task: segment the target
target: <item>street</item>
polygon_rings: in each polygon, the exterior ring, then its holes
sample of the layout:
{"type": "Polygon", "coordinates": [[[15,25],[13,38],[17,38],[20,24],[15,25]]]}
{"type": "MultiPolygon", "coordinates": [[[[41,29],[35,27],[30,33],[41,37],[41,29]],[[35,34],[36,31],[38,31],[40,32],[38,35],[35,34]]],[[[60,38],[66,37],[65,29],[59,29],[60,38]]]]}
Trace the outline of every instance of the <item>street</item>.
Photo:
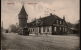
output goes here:
{"type": "Polygon", "coordinates": [[[77,36],[72,36],[58,35],[50,35],[44,36],[46,35],[41,36],[43,35],[38,36],[32,35],[34,36],[30,35],[32,36],[26,36],[20,35],[13,33],[5,33],[2,35],[6,38],[3,40],[2,39],[1,45],[2,43],[1,47],[2,45],[2,50],[78,50],[79,48],[79,37],[77,36]]]}

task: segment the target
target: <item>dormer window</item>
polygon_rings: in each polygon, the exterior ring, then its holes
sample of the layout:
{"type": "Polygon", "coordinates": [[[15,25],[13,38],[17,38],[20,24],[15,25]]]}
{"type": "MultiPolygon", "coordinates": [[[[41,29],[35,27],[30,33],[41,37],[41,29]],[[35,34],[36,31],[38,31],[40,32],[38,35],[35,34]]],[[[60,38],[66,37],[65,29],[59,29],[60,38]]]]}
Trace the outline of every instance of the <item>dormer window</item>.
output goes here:
{"type": "Polygon", "coordinates": [[[50,16],[52,16],[52,13],[50,13],[50,16]]]}
{"type": "Polygon", "coordinates": [[[63,23],[64,25],[64,20],[63,23]]]}
{"type": "Polygon", "coordinates": [[[60,24],[62,24],[62,21],[60,21],[60,24]]]}
{"type": "Polygon", "coordinates": [[[59,21],[59,20],[57,20],[56,22],[58,25],[59,21]]]}

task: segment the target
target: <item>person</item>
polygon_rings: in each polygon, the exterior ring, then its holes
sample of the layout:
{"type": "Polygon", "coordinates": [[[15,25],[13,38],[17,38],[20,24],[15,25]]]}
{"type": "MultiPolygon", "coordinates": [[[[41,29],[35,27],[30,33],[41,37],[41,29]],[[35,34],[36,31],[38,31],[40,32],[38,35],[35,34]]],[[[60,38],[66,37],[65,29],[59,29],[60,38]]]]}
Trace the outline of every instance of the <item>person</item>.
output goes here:
{"type": "Polygon", "coordinates": [[[6,33],[8,33],[8,30],[6,30],[6,33]]]}
{"type": "Polygon", "coordinates": [[[28,28],[24,28],[23,31],[23,35],[25,35],[29,36],[29,33],[28,28]]]}

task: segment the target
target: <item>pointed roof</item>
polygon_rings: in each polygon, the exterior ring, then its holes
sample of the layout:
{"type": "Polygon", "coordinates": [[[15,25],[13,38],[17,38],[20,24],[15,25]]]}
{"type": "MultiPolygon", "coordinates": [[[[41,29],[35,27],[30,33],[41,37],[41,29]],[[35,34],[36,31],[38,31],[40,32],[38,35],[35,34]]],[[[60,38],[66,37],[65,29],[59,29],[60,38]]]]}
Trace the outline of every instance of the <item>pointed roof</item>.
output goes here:
{"type": "Polygon", "coordinates": [[[20,15],[27,15],[28,16],[25,10],[24,5],[23,5],[21,10],[19,14],[20,15]]]}

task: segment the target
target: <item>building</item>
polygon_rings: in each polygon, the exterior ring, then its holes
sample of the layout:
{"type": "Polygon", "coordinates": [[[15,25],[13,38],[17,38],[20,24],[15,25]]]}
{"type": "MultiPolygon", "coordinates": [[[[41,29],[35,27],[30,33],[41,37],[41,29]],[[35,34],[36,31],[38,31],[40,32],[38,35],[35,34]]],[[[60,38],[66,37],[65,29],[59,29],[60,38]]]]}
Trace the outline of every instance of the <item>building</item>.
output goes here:
{"type": "Polygon", "coordinates": [[[65,21],[65,17],[62,18],[64,19],[62,19],[56,15],[51,13],[50,14],[50,15],[43,18],[37,19],[28,24],[29,29],[30,33],[35,34],[39,35],[37,34],[41,35],[44,34],[57,35],[61,35],[68,34],[70,30],[70,28],[68,26],[67,22],[65,21]]]}
{"type": "Polygon", "coordinates": [[[45,34],[48,35],[46,34],[55,35],[61,35],[70,33],[70,28],[68,26],[66,20],[65,22],[65,18],[64,16],[62,20],[59,16],[58,16],[54,14],[50,13],[50,15],[43,18],[37,19],[29,23],[27,23],[28,15],[25,10],[24,5],[23,5],[21,10],[18,16],[19,18],[19,25],[20,29],[19,30],[19,34],[25,34],[23,33],[28,34],[30,33],[31,34],[41,35],[45,34]],[[24,31],[28,31],[26,32],[24,31]],[[26,28],[27,28],[28,29],[26,29],[26,28]],[[29,33],[28,32],[29,31],[29,33]]]}

